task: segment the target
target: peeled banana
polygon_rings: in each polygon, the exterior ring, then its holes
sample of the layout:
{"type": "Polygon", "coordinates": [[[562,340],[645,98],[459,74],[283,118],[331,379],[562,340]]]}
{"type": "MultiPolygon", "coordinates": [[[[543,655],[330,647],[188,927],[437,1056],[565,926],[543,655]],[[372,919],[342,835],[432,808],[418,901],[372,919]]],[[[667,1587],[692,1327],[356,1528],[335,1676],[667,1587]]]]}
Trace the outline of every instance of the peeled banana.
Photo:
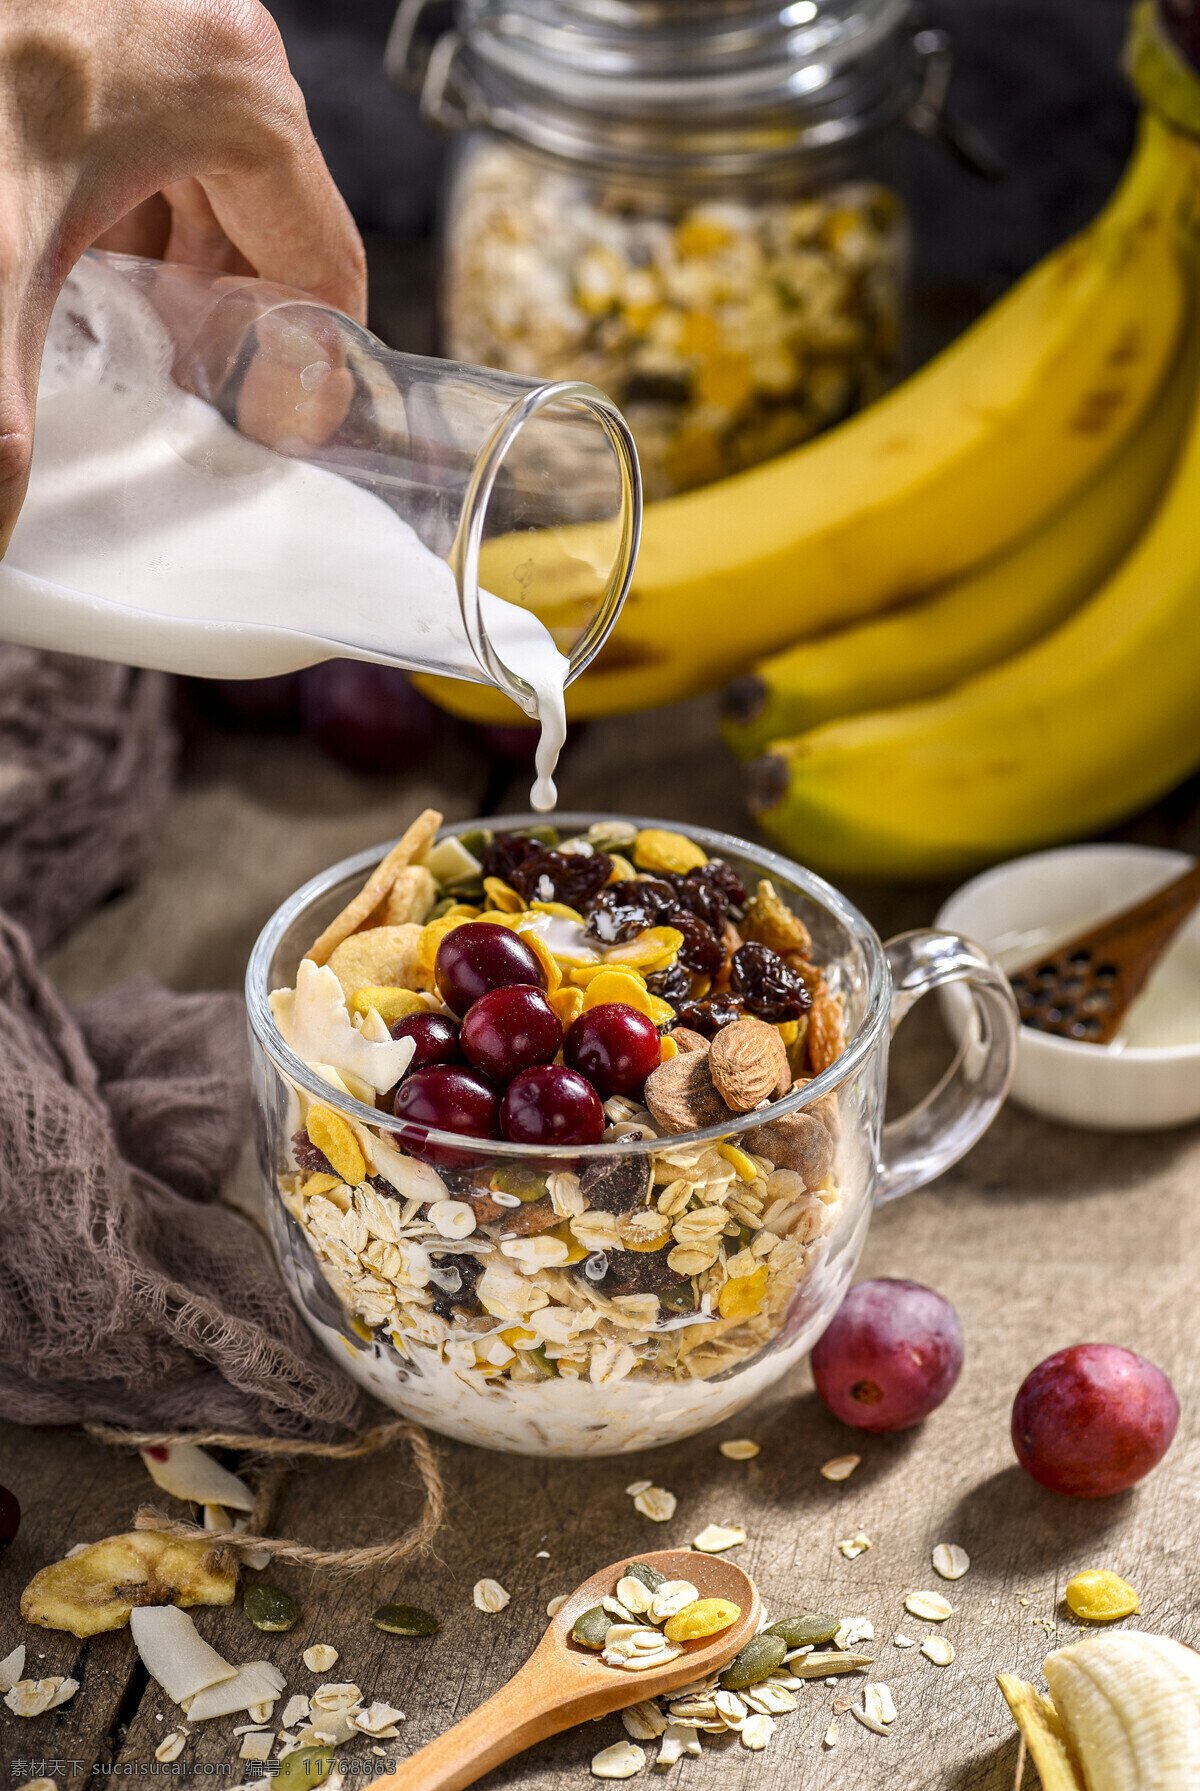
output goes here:
{"type": "Polygon", "coordinates": [[[1052,1653],[1043,1664],[1052,1702],[1013,1675],[999,1675],[999,1682],[1040,1774],[1045,1791],[1200,1791],[1200,1655],[1171,1638],[1132,1631],[1121,1631],[1089,1638],[1052,1653]]]}
{"type": "MultiPolygon", "coordinates": [[[[1173,356],[1185,313],[1185,286],[1175,256],[1173,214],[1192,170],[1171,132],[1147,118],[1133,159],[1117,193],[1093,225],[1044,260],[962,337],[893,392],[831,432],[750,472],[648,507],[632,590],[611,641],[569,692],[569,712],[577,718],[625,711],[695,695],[788,643],[880,611],[976,566],[1052,514],[1097,469],[1136,422],[1173,356]]],[[[572,569],[596,560],[594,532],[583,526],[533,538],[520,557],[521,589],[508,588],[516,558],[503,538],[481,556],[481,579],[499,594],[532,607],[553,630],[577,626],[581,593],[592,585],[572,569]]],[[[480,720],[512,719],[508,700],[482,687],[421,678],[421,686],[454,712],[480,720]]]]}
{"type": "Polygon", "coordinates": [[[835,873],[904,878],[951,873],[1100,829],[1155,799],[1200,763],[1200,410],[1194,410],[1179,463],[1154,518],[1118,569],[1073,616],[1031,648],[937,699],[829,724],[774,747],[748,768],[751,801],[765,830],[788,849],[835,873]]]}
{"type": "Polygon", "coordinates": [[[1050,519],[1001,555],[944,586],[925,600],[792,648],[760,662],[753,673],[734,681],[726,691],[723,735],[738,759],[749,759],[773,742],[835,719],[910,702],[939,693],[1022,650],[1065,620],[1123,559],[1154,512],[1176,461],[1196,394],[1200,346],[1200,316],[1193,315],[1179,349],[1146,413],[1097,474],[1050,519]]]}

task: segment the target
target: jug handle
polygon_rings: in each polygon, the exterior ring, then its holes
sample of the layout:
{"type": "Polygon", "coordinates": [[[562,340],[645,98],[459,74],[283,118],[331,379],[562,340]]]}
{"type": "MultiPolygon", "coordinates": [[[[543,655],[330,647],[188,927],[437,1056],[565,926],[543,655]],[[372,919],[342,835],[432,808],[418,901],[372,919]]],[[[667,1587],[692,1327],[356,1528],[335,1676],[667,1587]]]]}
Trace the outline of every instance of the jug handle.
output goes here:
{"type": "Polygon", "coordinates": [[[970,1012],[956,1057],[934,1088],[902,1117],[883,1126],[876,1204],[892,1200],[932,1181],[965,1154],[991,1123],[1008,1092],[1016,1066],[1019,1031],[1018,1009],[1006,975],[980,944],[954,933],[919,928],[893,937],[884,948],[892,979],[890,1026],[892,1035],[916,1002],[932,990],[954,983],[965,984],[971,995],[970,1012]]]}

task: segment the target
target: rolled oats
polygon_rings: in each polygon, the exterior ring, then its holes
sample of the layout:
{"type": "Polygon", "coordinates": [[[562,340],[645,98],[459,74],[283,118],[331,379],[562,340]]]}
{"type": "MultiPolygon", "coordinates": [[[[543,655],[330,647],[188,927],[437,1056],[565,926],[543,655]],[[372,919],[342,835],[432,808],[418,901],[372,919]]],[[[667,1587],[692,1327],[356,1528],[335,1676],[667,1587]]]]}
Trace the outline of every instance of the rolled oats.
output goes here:
{"type": "Polygon", "coordinates": [[[37,1680],[27,1679],[16,1682],[4,1695],[4,1703],[16,1715],[28,1718],[36,1717],[68,1701],[79,1690],[79,1681],[61,1676],[53,1676],[37,1680]]]}
{"type": "Polygon", "coordinates": [[[621,1711],[621,1720],[629,1736],[635,1741],[652,1741],[665,1732],[668,1720],[655,1701],[645,1701],[631,1706],[621,1711]]]}
{"type": "Polygon", "coordinates": [[[741,1726],[739,1737],[742,1745],[752,1751],[760,1751],[766,1748],[774,1732],[775,1725],[771,1715],[763,1713],[757,1713],[748,1717],[741,1726]]]}
{"type": "Polygon", "coordinates": [[[853,1536],[838,1542],[837,1547],[844,1557],[848,1559],[854,1559],[869,1550],[872,1545],[871,1539],[860,1531],[853,1536]]]}
{"type": "Polygon", "coordinates": [[[154,1757],[157,1762],[168,1764],[179,1758],[187,1744],[188,1737],[186,1733],[181,1731],[172,1731],[165,1735],[154,1751],[154,1757]]]}
{"type": "Polygon", "coordinates": [[[925,1638],[920,1647],[920,1653],[936,1665],[945,1666],[951,1664],[955,1658],[955,1650],[948,1638],[938,1634],[931,1634],[925,1638]]]}
{"type": "Polygon", "coordinates": [[[591,1771],[595,1777],[603,1779],[626,1779],[632,1777],[641,1770],[645,1763],[646,1757],[642,1749],[628,1741],[621,1741],[603,1750],[594,1756],[591,1762],[591,1771]]]}
{"type": "Polygon", "coordinates": [[[862,1457],[856,1454],[848,1454],[827,1460],[819,1469],[821,1476],[832,1482],[839,1482],[848,1478],[860,1464],[862,1457]]]}
{"type": "Polygon", "coordinates": [[[939,1544],[932,1550],[932,1565],[941,1578],[948,1580],[956,1580],[964,1576],[970,1568],[970,1558],[965,1549],[955,1544],[939,1544]]]}
{"type": "Polygon", "coordinates": [[[475,1607],[480,1611],[490,1614],[495,1614],[504,1609],[510,1601],[510,1594],[494,1579],[484,1578],[475,1583],[472,1596],[475,1607]]]}
{"type": "Polygon", "coordinates": [[[306,1667],[315,1674],[330,1671],[339,1658],[338,1650],[331,1645],[325,1644],[314,1644],[304,1650],[302,1657],[306,1667]]]}
{"type": "Polygon", "coordinates": [[[704,1553],[719,1553],[745,1542],[747,1534],[744,1528],[738,1525],[728,1526],[710,1524],[693,1539],[692,1548],[704,1553]]]}
{"type": "Polygon", "coordinates": [[[668,1522],[674,1515],[678,1501],[673,1493],[652,1484],[639,1491],[634,1498],[635,1508],[644,1516],[658,1523],[668,1522]]]}
{"type": "Polygon", "coordinates": [[[917,1591],[908,1595],[905,1600],[905,1607],[912,1615],[927,1621],[943,1622],[953,1613],[953,1606],[940,1594],[930,1591],[917,1591]]]}
{"type": "Polygon", "coordinates": [[[760,1445],[748,1438],[723,1440],[718,1446],[720,1452],[727,1460],[742,1461],[752,1459],[760,1453],[760,1445]]]}

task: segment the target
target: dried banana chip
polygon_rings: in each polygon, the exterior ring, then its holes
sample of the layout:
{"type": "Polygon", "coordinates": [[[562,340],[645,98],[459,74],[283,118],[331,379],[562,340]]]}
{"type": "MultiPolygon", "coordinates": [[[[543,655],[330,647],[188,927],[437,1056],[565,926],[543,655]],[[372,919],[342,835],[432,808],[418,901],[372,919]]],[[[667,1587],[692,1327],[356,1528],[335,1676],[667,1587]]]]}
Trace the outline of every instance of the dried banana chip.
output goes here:
{"type": "Polygon", "coordinates": [[[421,962],[420,944],[424,928],[415,923],[383,925],[356,934],[334,949],[328,960],[328,968],[336,974],[348,1003],[359,989],[369,986],[401,987],[415,991],[432,988],[432,978],[421,962]]]}
{"type": "Polygon", "coordinates": [[[40,1570],[22,1594],[21,1611],[26,1621],[46,1628],[64,1630],[81,1638],[124,1627],[134,1606],[177,1605],[227,1605],[233,1602],[236,1583],[236,1562],[222,1563],[210,1539],[179,1539],[157,1531],[142,1531],[106,1538],[40,1570]]]}
{"type": "MultiPolygon", "coordinates": [[[[401,871],[424,857],[442,820],[441,813],[427,808],[414,822],[373,872],[360,892],[325,929],[305,956],[318,965],[326,963],[334,949],[365,925],[390,896],[401,871]]],[[[363,977],[360,982],[393,982],[406,980],[401,978],[363,977]]]]}

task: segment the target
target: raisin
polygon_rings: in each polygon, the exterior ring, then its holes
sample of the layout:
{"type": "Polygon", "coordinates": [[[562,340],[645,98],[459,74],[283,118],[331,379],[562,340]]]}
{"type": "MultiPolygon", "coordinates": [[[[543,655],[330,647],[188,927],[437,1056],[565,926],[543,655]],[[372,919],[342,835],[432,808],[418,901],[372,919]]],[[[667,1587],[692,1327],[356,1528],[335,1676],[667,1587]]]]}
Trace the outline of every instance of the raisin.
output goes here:
{"type": "Polygon", "coordinates": [[[462,1282],[455,1292],[444,1291],[429,1283],[434,1295],[431,1309],[446,1322],[452,1322],[456,1311],[461,1315],[478,1316],[484,1311],[475,1290],[483,1269],[481,1261],[473,1255],[462,1253],[443,1253],[431,1250],[430,1255],[438,1267],[458,1269],[462,1282]]]}
{"type": "Polygon", "coordinates": [[[556,901],[580,910],[609,882],[613,868],[612,859],[606,854],[598,852],[587,855],[540,850],[534,856],[528,857],[515,867],[511,879],[512,885],[528,901],[556,901]]]}
{"type": "Polygon", "coordinates": [[[602,887],[591,903],[588,913],[588,932],[607,945],[629,940],[645,929],[659,924],[677,906],[676,892],[669,884],[652,879],[623,881],[602,887]]]}
{"type": "Polygon", "coordinates": [[[677,1009],[691,998],[692,977],[682,964],[677,963],[666,970],[648,975],[646,979],[647,990],[677,1009]]]}
{"type": "Polygon", "coordinates": [[[732,913],[740,913],[746,899],[746,893],[740,879],[730,866],[714,858],[704,866],[674,878],[679,907],[701,919],[719,934],[732,913]]]}
{"type": "Polygon", "coordinates": [[[684,1004],[677,1010],[677,1023],[711,1040],[720,1029],[741,1018],[745,1009],[745,1004],[739,996],[722,993],[684,1004]]]}
{"type": "Polygon", "coordinates": [[[484,877],[497,877],[515,888],[514,876],[520,865],[530,858],[541,855],[545,849],[539,842],[520,834],[502,834],[495,837],[484,853],[482,864],[484,877]]]}
{"type": "Polygon", "coordinates": [[[292,1136],[292,1148],[295,1159],[300,1169],[307,1174],[319,1173],[334,1174],[333,1166],[321,1151],[310,1141],[306,1129],[302,1129],[292,1136]]]}
{"type": "MultiPolygon", "coordinates": [[[[587,1275],[584,1285],[602,1292],[609,1297],[623,1294],[654,1293],[661,1299],[677,1296],[683,1287],[690,1287],[689,1280],[670,1268],[667,1259],[668,1251],[664,1249],[651,1252],[614,1251],[608,1255],[606,1272],[599,1280],[587,1275]]],[[[585,1264],[580,1263],[574,1271],[577,1277],[584,1275],[585,1264]]]]}
{"type": "Polygon", "coordinates": [[[729,986],[733,993],[742,997],[747,1011],[770,1023],[776,1024],[798,1019],[811,1008],[812,998],[802,977],[794,970],[790,969],[776,953],[763,943],[751,942],[741,946],[733,955],[729,986]]]}
{"type": "Polygon", "coordinates": [[[618,1215],[632,1212],[643,1206],[651,1187],[652,1176],[649,1158],[644,1156],[631,1156],[624,1159],[608,1160],[590,1165],[582,1170],[580,1177],[580,1191],[590,1208],[618,1215]]]}
{"type": "Polygon", "coordinates": [[[711,977],[716,975],[724,962],[725,952],[722,941],[710,925],[690,913],[677,913],[670,917],[669,924],[683,934],[683,943],[679,949],[678,962],[697,974],[711,977]]]}

